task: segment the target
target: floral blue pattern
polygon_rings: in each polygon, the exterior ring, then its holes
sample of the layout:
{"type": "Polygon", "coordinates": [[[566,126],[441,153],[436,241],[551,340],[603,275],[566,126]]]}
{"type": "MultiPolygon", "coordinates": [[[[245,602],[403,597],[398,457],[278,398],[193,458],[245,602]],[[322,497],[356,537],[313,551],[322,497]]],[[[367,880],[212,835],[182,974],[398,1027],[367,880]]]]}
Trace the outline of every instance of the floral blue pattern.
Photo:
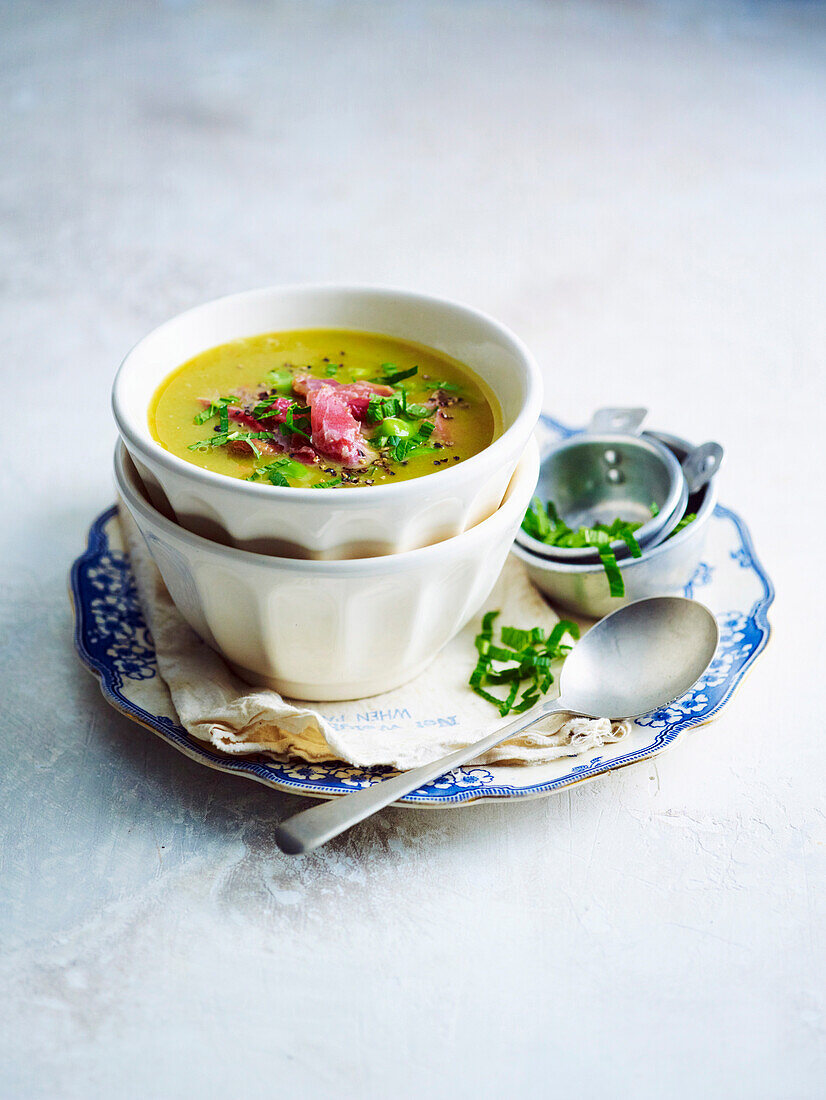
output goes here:
{"type": "Polygon", "coordinates": [[[714,567],[707,562],[701,561],[698,565],[693,575],[686,586],[684,591],[686,596],[693,598],[697,589],[711,583],[714,571],[714,567]]]}
{"type": "Polygon", "coordinates": [[[734,610],[716,616],[720,630],[720,640],[714,661],[706,673],[688,694],[669,706],[636,720],[636,725],[665,729],[669,729],[689,718],[706,714],[720,688],[728,682],[749,661],[754,649],[755,641],[751,636],[751,625],[744,615],[734,610]]]}
{"type": "MultiPolygon", "coordinates": [[[[769,639],[767,612],[774,596],[772,584],[756,557],[747,528],[736,514],[718,505],[712,521],[719,526],[721,548],[715,560],[702,563],[686,588],[687,596],[703,586],[703,599],[714,612],[720,625],[721,642],[711,667],[690,693],[670,706],[636,721],[631,741],[605,747],[612,751],[585,761],[565,757],[553,777],[531,783],[534,768],[502,769],[471,766],[459,768],[402,799],[405,803],[425,805],[459,805],[481,798],[517,798],[538,796],[654,755],[673,743],[685,730],[709,719],[726,703],[747,670],[769,639]],[[734,575],[723,576],[726,558],[735,564],[734,575]],[[513,780],[517,770],[522,781],[513,780]]],[[[345,794],[395,774],[391,767],[359,768],[340,763],[275,762],[261,757],[228,757],[189,737],[174,716],[149,712],[134,700],[134,686],[158,676],[153,643],[142,615],[127,555],[111,545],[106,531],[117,513],[113,507],[98,518],[91,528],[87,549],[72,567],[71,585],[75,609],[75,643],[82,659],[99,678],[104,696],[119,710],[143,724],[192,757],[221,770],[245,775],[277,788],[319,796],[345,794]]],[[[571,434],[571,430],[543,416],[545,430],[557,436],[571,434]]]]}
{"type": "Polygon", "coordinates": [[[750,568],[752,563],[751,558],[748,552],[744,547],[740,547],[740,548],[730,553],[730,558],[738,564],[742,568],[746,569],[750,568]]]}
{"type": "Polygon", "coordinates": [[[447,773],[424,788],[423,791],[447,791],[452,790],[485,787],[494,783],[494,776],[489,770],[480,767],[468,766],[447,773]]]}
{"type": "Polygon", "coordinates": [[[150,679],[158,674],[153,642],[142,615],[128,556],[108,545],[101,520],[115,514],[113,509],[101,516],[91,531],[87,553],[93,556],[85,561],[85,568],[78,570],[76,562],[72,575],[72,585],[77,604],[84,608],[86,650],[121,683],[126,679],[150,679]]]}
{"type": "Polygon", "coordinates": [[[588,764],[576,765],[571,768],[572,773],[576,775],[589,772],[599,764],[603,759],[602,755],[591,758],[588,764]]]}

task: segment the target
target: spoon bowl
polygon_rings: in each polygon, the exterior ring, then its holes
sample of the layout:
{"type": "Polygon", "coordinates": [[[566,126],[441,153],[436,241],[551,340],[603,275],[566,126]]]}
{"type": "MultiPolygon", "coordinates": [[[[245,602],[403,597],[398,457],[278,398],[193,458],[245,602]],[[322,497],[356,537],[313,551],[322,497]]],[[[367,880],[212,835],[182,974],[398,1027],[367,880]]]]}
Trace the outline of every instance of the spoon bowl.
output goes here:
{"type": "Polygon", "coordinates": [[[719,630],[713,615],[704,605],[683,597],[652,597],[626,605],[596,623],[574,648],[565,661],[560,678],[560,705],[567,710],[592,717],[631,718],[659,709],[686,693],[710,664],[718,642],[719,630]]]}

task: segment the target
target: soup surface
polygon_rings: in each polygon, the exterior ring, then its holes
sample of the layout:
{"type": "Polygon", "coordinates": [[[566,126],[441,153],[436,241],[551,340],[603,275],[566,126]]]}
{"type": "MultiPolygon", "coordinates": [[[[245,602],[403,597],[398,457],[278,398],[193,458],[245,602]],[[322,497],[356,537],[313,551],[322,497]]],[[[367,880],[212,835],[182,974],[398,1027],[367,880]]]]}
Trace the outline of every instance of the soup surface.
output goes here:
{"type": "Polygon", "coordinates": [[[432,348],[386,336],[331,328],[265,334],[236,340],[201,353],[172,372],[157,389],[148,412],[151,435],[170,452],[201,467],[228,476],[281,486],[304,487],[370,486],[431,474],[473,456],[491,443],[498,429],[499,411],[493,394],[468,368],[432,348]]]}

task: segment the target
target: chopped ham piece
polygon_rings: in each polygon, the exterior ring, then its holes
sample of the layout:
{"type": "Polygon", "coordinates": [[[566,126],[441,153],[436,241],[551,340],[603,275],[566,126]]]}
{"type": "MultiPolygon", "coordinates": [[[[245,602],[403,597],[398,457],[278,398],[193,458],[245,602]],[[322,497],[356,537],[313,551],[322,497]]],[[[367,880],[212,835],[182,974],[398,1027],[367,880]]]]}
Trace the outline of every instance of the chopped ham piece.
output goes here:
{"type": "MultiPolygon", "coordinates": [[[[256,446],[261,453],[270,454],[280,454],[285,452],[295,459],[307,465],[311,465],[317,462],[318,456],[311,446],[295,438],[289,439],[275,427],[275,422],[283,422],[287,408],[293,403],[283,398],[278,398],[273,404],[279,408],[280,416],[268,417],[263,421],[257,419],[244,410],[233,406],[228,407],[228,417],[249,431],[256,432],[264,431],[275,435],[273,440],[255,440],[256,446]]],[[[243,454],[253,451],[250,443],[243,440],[236,440],[227,445],[229,449],[238,454],[243,454]]]]}
{"type": "Polygon", "coordinates": [[[291,399],[284,397],[276,397],[272,402],[267,409],[267,413],[273,413],[273,415],[268,415],[264,418],[269,424],[278,423],[284,423],[286,419],[286,414],[288,410],[294,403],[291,399]]]}
{"type": "MultiPolygon", "coordinates": [[[[294,435],[283,436],[283,433],[279,433],[279,438],[284,438],[284,447],[288,450],[291,457],[307,465],[312,465],[318,461],[318,455],[309,443],[301,441],[302,437],[294,435]]],[[[274,415],[264,417],[264,422],[268,430],[275,430],[274,425],[278,423],[285,423],[288,410],[295,404],[294,400],[284,397],[278,397],[269,405],[268,412],[275,410],[274,415]]]]}
{"type": "Polygon", "coordinates": [[[431,437],[434,442],[438,442],[445,446],[451,446],[453,441],[443,409],[439,409],[434,419],[434,430],[431,437]]]}
{"type": "MultiPolygon", "coordinates": [[[[365,420],[371,396],[391,396],[394,391],[387,385],[362,381],[343,384],[333,379],[321,379],[308,375],[297,375],[292,386],[296,392],[305,396],[310,409],[311,420],[312,446],[302,441],[300,436],[278,430],[285,423],[288,411],[295,403],[292,399],[280,396],[269,399],[244,390],[231,395],[239,398],[239,405],[229,405],[226,411],[231,421],[247,431],[270,433],[272,440],[254,440],[259,452],[270,454],[288,453],[291,457],[308,465],[315,463],[323,456],[351,467],[364,465],[375,459],[376,453],[362,434],[358,420],[365,420]],[[265,412],[274,414],[257,418],[243,405],[260,407],[270,400],[265,412]]],[[[226,445],[235,453],[246,454],[252,450],[250,442],[236,440],[226,445]]],[[[201,399],[205,408],[211,403],[208,399],[201,399]]]]}
{"type": "Polygon", "coordinates": [[[340,386],[336,391],[337,395],[344,398],[354,416],[361,420],[366,419],[370,396],[391,396],[393,391],[388,387],[381,385],[363,382],[356,382],[340,386]]]}
{"type": "Polygon", "coordinates": [[[334,388],[338,387],[339,383],[333,379],[323,379],[308,375],[296,375],[293,379],[293,390],[299,394],[306,395],[317,390],[322,387],[327,386],[334,388]]]}
{"type": "Polygon", "coordinates": [[[307,375],[299,375],[294,379],[293,387],[297,393],[308,395],[325,388],[335,390],[336,394],[344,399],[355,417],[361,420],[365,419],[370,396],[376,395],[385,397],[392,396],[393,392],[392,388],[383,384],[360,381],[343,384],[333,379],[322,379],[307,375]]]}
{"type": "Polygon", "coordinates": [[[263,422],[258,420],[245,410],[234,406],[229,406],[227,410],[230,419],[244,427],[246,430],[256,432],[268,432],[273,429],[263,422]]]}
{"type": "MultiPolygon", "coordinates": [[[[234,406],[229,406],[227,410],[229,419],[251,432],[272,431],[269,427],[245,411],[234,406]]],[[[260,453],[271,454],[283,453],[285,449],[283,442],[280,437],[272,441],[266,440],[256,440],[255,444],[260,453]]],[[[242,440],[235,440],[226,445],[229,450],[237,454],[246,454],[254,451],[249,442],[242,440]]]]}
{"type": "Polygon", "coordinates": [[[284,449],[276,443],[265,440],[255,440],[255,449],[250,441],[242,440],[232,440],[224,445],[230,453],[241,456],[247,456],[252,454],[269,455],[278,455],[284,453],[284,449]]]}
{"type": "Polygon", "coordinates": [[[361,433],[358,422],[350,409],[348,400],[342,396],[336,387],[322,385],[308,390],[308,399],[311,411],[312,442],[317,451],[326,456],[351,467],[361,465],[374,456],[361,433]]]}
{"type": "Polygon", "coordinates": [[[318,462],[319,457],[315,450],[308,443],[301,445],[290,451],[290,457],[307,465],[312,465],[318,462]]]}

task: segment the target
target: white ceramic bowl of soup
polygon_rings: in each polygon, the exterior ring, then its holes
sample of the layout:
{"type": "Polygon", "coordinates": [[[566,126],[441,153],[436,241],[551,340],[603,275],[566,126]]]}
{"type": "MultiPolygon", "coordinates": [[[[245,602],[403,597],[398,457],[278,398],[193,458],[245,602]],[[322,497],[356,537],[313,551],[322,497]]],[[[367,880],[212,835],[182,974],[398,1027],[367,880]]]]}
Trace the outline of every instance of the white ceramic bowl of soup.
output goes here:
{"type": "Polygon", "coordinates": [[[170,507],[181,527],[215,541],[254,552],[309,559],[341,559],[401,553],[452,538],[495,513],[539,417],[542,398],[541,376],[531,353],[511,331],[484,313],[450,301],[400,290],[329,285],[266,288],[225,297],[184,312],[151,332],[126,356],[113,385],[113,408],[118,429],[155,506],[170,507]],[[314,328],[345,329],[378,333],[428,346],[455,359],[486,385],[497,402],[498,429],[492,442],[473,457],[414,479],[366,487],[286,488],[241,480],[207,470],[174,455],[154,439],[149,428],[149,409],[158,386],[179,366],[208,349],[233,340],[263,333],[314,328]]]}
{"type": "Polygon", "coordinates": [[[318,701],[365,697],[392,689],[418,676],[482,606],[499,575],[534,488],[539,470],[538,446],[532,439],[516,468],[499,508],[488,518],[462,534],[436,544],[400,554],[356,560],[318,561],[274,557],[227,547],[187,531],[153,507],[122,443],[117,444],[114,472],[120,496],[140,530],[180,613],[206,643],[218,651],[244,680],[272,687],[290,697],[318,701]]]}

